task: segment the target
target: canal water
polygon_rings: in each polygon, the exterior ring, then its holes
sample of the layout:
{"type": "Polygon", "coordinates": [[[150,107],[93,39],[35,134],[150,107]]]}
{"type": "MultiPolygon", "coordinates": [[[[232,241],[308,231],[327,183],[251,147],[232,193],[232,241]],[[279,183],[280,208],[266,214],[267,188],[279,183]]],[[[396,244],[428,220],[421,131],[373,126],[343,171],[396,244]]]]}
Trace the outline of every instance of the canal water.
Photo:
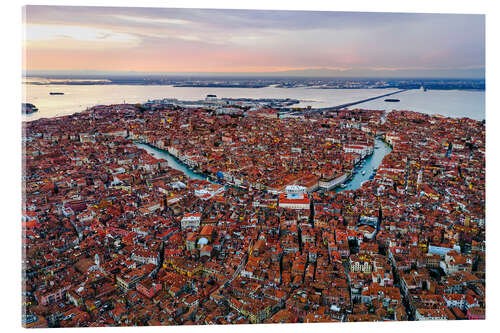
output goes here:
{"type": "Polygon", "coordinates": [[[378,138],[375,139],[374,153],[370,156],[365,159],[363,164],[355,169],[355,173],[353,177],[350,181],[346,183],[347,187],[345,188],[337,188],[334,192],[340,192],[346,190],[355,190],[361,187],[362,183],[370,179],[374,172],[380,165],[384,157],[392,151],[391,147],[382,140],[378,138]]]}
{"type": "MultiPolygon", "coordinates": [[[[365,159],[362,166],[356,168],[354,176],[350,181],[346,183],[346,188],[337,188],[334,192],[338,192],[346,190],[355,190],[361,187],[362,183],[370,179],[371,176],[381,163],[384,157],[391,152],[390,146],[380,139],[376,138],[375,141],[375,146],[374,153],[365,159]]],[[[208,180],[206,176],[192,171],[190,168],[168,152],[164,150],[153,147],[147,144],[139,143],[135,143],[137,147],[141,148],[147,151],[148,153],[157,158],[161,158],[167,160],[169,166],[184,173],[188,178],[208,180]]]]}
{"type": "Polygon", "coordinates": [[[207,180],[207,177],[201,174],[193,172],[190,168],[175,157],[166,151],[151,146],[146,144],[140,143],[135,143],[136,146],[145,150],[150,154],[156,158],[161,158],[167,160],[169,166],[184,173],[188,178],[203,180],[207,180]]]}

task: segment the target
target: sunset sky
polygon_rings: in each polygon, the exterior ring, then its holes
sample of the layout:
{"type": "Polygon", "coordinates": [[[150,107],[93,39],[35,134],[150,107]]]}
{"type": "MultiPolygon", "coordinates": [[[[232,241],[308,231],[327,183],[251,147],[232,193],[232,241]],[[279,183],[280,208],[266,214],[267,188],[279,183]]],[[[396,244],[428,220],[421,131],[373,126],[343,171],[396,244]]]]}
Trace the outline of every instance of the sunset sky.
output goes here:
{"type": "Polygon", "coordinates": [[[98,7],[26,6],[25,11],[25,71],[79,72],[84,71],[115,72],[129,71],[153,73],[188,73],[221,72],[226,73],[295,71],[301,73],[327,72],[335,75],[349,74],[400,73],[420,75],[427,73],[454,73],[480,77],[484,77],[485,55],[484,16],[456,14],[410,14],[331,12],[230,10],[98,7]]]}

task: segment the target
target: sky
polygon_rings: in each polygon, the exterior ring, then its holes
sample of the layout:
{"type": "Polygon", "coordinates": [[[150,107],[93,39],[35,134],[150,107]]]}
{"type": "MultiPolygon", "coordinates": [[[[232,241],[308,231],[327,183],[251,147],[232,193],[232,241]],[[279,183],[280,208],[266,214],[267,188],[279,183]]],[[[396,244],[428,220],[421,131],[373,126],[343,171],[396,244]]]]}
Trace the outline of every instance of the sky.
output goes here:
{"type": "Polygon", "coordinates": [[[371,13],[353,12],[192,9],[111,7],[25,6],[23,18],[25,30],[23,70],[28,73],[187,73],[259,74],[276,73],[304,76],[420,76],[471,77],[484,78],[485,56],[485,30],[484,15],[458,14],[371,13]]]}

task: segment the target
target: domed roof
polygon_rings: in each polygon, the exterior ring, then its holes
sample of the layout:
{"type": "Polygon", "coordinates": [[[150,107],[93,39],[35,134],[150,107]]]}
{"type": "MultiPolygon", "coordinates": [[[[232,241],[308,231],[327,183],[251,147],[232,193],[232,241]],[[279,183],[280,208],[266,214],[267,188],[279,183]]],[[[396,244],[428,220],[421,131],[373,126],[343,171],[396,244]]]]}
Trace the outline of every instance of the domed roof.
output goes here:
{"type": "Polygon", "coordinates": [[[199,245],[204,245],[208,244],[208,239],[204,237],[203,237],[199,239],[197,243],[199,245]]]}

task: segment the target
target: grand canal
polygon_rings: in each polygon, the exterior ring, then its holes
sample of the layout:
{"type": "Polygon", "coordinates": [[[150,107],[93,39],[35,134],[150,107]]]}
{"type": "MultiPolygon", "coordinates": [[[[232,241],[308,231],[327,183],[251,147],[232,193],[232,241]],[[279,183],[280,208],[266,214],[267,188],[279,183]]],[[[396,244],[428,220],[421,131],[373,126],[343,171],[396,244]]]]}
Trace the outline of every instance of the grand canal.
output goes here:
{"type": "MultiPolygon", "coordinates": [[[[390,153],[392,149],[382,140],[376,137],[375,142],[375,146],[374,153],[363,160],[360,165],[356,168],[352,178],[345,184],[345,188],[338,187],[335,191],[336,192],[347,190],[355,190],[362,186],[363,182],[368,181],[382,161],[385,156],[390,153]]],[[[184,173],[188,177],[194,179],[208,179],[205,175],[193,171],[186,165],[165,150],[159,149],[143,143],[135,143],[140,148],[145,149],[148,153],[157,158],[161,158],[167,160],[169,166],[184,173]]]]}

